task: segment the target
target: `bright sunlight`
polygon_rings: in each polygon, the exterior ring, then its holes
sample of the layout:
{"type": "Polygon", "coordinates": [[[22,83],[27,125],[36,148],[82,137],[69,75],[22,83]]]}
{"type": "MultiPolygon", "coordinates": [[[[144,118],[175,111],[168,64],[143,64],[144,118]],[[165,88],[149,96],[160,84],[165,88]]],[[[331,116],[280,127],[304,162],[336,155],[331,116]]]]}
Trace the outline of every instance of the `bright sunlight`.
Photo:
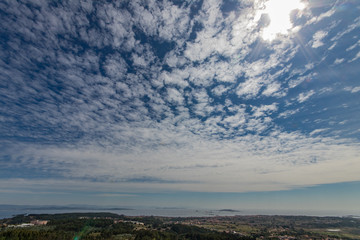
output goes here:
{"type": "Polygon", "coordinates": [[[292,29],[293,26],[291,22],[290,15],[291,11],[296,10],[303,10],[305,7],[305,3],[300,0],[270,0],[265,3],[265,8],[259,13],[260,15],[265,14],[269,15],[270,22],[268,26],[263,30],[262,36],[264,40],[272,41],[276,38],[279,33],[284,35],[288,34],[288,31],[292,29]]]}

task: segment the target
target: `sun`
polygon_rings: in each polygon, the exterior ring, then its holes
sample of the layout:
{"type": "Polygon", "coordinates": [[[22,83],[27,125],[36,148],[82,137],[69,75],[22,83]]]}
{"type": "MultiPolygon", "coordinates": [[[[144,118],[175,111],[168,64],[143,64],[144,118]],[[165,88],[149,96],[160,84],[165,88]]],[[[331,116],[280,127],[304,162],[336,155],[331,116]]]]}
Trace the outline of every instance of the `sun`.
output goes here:
{"type": "Polygon", "coordinates": [[[269,18],[270,22],[268,26],[264,28],[262,34],[262,38],[265,40],[271,41],[275,39],[279,34],[287,35],[293,27],[290,17],[290,13],[294,10],[302,10],[307,6],[304,2],[300,0],[269,0],[264,3],[263,9],[258,12],[257,15],[260,16],[263,14],[267,14],[269,18]]]}

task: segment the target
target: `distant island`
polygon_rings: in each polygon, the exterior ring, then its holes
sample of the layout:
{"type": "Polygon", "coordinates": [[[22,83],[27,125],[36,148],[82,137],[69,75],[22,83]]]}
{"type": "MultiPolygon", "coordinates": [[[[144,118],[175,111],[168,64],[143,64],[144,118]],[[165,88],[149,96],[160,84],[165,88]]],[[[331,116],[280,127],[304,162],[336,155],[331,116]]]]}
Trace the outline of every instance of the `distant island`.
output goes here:
{"type": "Polygon", "coordinates": [[[238,210],[228,209],[221,209],[217,211],[224,212],[242,212],[238,210]]]}
{"type": "MultiPolygon", "coordinates": [[[[194,239],[203,240],[236,240],[281,239],[360,239],[360,219],[349,217],[322,217],[300,216],[266,216],[262,215],[238,216],[194,217],[179,217],[127,216],[104,212],[92,213],[34,214],[23,214],[0,220],[0,239],[10,240],[15,239],[37,240],[42,239],[73,239],[80,240],[115,239],[142,240],[146,239],[167,240],[175,239],[190,240],[194,239]]],[[[224,211],[237,211],[230,209],[220,209],[224,211]]]]}

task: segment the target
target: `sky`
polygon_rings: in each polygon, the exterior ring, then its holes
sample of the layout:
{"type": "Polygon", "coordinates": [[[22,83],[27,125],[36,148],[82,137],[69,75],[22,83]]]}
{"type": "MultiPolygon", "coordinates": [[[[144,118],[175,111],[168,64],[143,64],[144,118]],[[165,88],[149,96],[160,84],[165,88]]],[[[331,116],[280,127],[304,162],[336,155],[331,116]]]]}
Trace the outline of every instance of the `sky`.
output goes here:
{"type": "Polygon", "coordinates": [[[356,201],[360,196],[360,3],[356,0],[190,0],[55,1],[35,0],[26,1],[2,0],[0,7],[0,204],[89,204],[122,206],[201,207],[247,209],[333,209],[360,214],[360,207],[356,201]]]}

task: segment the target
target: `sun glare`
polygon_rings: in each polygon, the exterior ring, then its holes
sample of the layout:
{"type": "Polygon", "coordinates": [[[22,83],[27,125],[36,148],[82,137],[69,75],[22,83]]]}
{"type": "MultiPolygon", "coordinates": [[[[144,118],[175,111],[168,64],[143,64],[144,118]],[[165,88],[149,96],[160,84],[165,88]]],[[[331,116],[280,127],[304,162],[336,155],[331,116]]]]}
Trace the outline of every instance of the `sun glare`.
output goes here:
{"type": "Polygon", "coordinates": [[[261,11],[260,14],[267,14],[270,21],[269,25],[265,28],[263,30],[262,36],[264,40],[272,41],[276,38],[278,34],[286,35],[291,30],[293,26],[291,22],[290,15],[291,11],[296,10],[303,10],[305,7],[305,3],[300,0],[270,0],[264,3],[264,10],[261,11]]]}

